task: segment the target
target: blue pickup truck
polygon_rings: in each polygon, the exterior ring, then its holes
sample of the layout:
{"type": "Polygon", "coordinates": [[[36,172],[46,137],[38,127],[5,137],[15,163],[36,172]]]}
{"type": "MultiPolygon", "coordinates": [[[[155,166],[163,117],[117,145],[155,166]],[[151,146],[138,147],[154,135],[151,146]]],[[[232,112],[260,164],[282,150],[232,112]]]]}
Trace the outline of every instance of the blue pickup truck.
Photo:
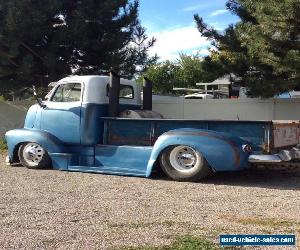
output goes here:
{"type": "Polygon", "coordinates": [[[143,104],[141,96],[141,86],[132,81],[120,78],[112,72],[110,76],[70,76],[57,82],[47,96],[45,102],[38,99],[38,103],[30,107],[26,116],[24,128],[7,131],[6,136],[9,153],[7,159],[8,164],[20,163],[27,168],[50,168],[61,170],[150,177],[153,172],[161,169],[171,179],[179,181],[198,181],[217,171],[238,171],[249,167],[253,164],[261,164],[280,163],[296,161],[300,158],[299,139],[299,121],[259,121],[193,120],[163,119],[161,115],[151,110],[151,82],[146,79],[143,91],[143,104]]]}

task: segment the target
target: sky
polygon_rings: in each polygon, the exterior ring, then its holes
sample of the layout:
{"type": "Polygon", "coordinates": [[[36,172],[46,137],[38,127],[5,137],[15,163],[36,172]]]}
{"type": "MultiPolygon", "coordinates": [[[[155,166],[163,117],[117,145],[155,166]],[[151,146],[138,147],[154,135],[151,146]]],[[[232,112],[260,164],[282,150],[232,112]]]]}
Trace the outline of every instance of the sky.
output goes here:
{"type": "Polygon", "coordinates": [[[143,26],[147,29],[147,33],[149,37],[156,37],[157,41],[153,48],[150,49],[149,54],[152,55],[157,54],[160,58],[160,60],[176,60],[181,52],[190,55],[197,53],[201,55],[207,55],[210,44],[199,32],[196,27],[193,17],[194,14],[199,14],[199,16],[203,18],[205,22],[220,31],[224,30],[228,25],[237,22],[238,18],[226,10],[225,0],[140,0],[139,17],[143,26]]]}

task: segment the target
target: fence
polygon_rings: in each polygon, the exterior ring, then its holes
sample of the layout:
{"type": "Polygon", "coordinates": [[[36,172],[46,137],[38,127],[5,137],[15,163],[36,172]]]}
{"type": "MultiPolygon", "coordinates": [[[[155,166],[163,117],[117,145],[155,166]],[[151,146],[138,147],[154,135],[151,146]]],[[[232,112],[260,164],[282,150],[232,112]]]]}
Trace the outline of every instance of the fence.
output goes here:
{"type": "Polygon", "coordinates": [[[18,102],[0,102],[0,138],[3,139],[6,131],[11,129],[23,127],[25,115],[30,105],[32,105],[32,102],[20,101],[18,102]]]}
{"type": "Polygon", "coordinates": [[[164,100],[163,99],[154,101],[153,106],[153,110],[160,112],[165,118],[190,119],[214,119],[237,120],[300,120],[300,99],[250,99],[199,99],[186,99],[179,97],[180,98],[175,98],[164,100]]]}
{"type": "MultiPolygon", "coordinates": [[[[153,100],[153,110],[154,110],[160,113],[166,118],[189,119],[214,119],[237,120],[300,120],[300,99],[210,99],[206,100],[192,99],[185,99],[181,97],[176,98],[162,98],[153,100]]],[[[33,102],[19,101],[17,102],[0,102],[0,138],[3,138],[6,131],[15,128],[23,127],[25,115],[29,106],[32,105],[33,102]]]]}

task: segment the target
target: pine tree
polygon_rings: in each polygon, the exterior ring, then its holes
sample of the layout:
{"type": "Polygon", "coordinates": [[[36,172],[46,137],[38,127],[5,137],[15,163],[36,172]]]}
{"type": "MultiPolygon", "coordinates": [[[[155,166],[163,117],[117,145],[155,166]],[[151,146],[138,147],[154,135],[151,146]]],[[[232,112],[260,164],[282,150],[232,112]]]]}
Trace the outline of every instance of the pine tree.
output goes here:
{"type": "MultiPolygon", "coordinates": [[[[4,1],[0,0],[0,74],[1,94],[7,95],[8,91],[17,89],[23,86],[29,86],[32,84],[45,85],[49,80],[50,67],[58,76],[65,70],[67,70],[66,64],[62,63],[55,54],[55,50],[51,50],[52,45],[51,40],[54,34],[53,26],[56,20],[53,14],[57,12],[57,5],[53,2],[45,5],[43,1],[32,1],[28,0],[20,1],[4,1]]],[[[55,78],[56,74],[51,77],[55,78]]]]}
{"type": "Polygon", "coordinates": [[[20,1],[14,0],[0,0],[0,74],[1,94],[7,94],[8,91],[18,89],[23,86],[29,86],[33,84],[44,87],[48,83],[61,78],[72,73],[79,74],[101,74],[113,70],[129,78],[144,68],[156,58],[149,58],[147,51],[154,44],[155,39],[148,39],[145,29],[141,25],[138,19],[138,2],[126,0],[61,0],[24,0],[20,1]]]}
{"type": "Polygon", "coordinates": [[[236,25],[228,27],[223,34],[218,32],[212,28],[208,27],[198,15],[194,16],[201,34],[211,39],[214,45],[218,48],[217,57],[222,64],[226,73],[233,73],[242,77],[244,84],[250,89],[249,93],[254,96],[260,96],[267,97],[299,87],[300,83],[300,10],[300,4],[299,0],[286,0],[282,1],[276,0],[255,1],[245,0],[229,0],[226,7],[233,13],[239,16],[241,20],[236,25]]]}

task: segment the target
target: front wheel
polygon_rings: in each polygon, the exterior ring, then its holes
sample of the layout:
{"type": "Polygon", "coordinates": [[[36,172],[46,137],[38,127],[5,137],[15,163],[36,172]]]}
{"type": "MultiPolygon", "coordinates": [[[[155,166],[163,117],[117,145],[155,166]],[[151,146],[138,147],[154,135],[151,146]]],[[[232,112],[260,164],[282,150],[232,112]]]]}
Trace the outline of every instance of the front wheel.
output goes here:
{"type": "Polygon", "coordinates": [[[18,152],[19,159],[21,164],[25,167],[32,169],[48,168],[51,164],[51,161],[49,156],[47,152],[42,146],[38,144],[33,142],[28,142],[30,143],[25,143],[20,146],[18,152]]]}
{"type": "Polygon", "coordinates": [[[163,151],[160,157],[160,164],[163,170],[168,176],[174,180],[179,181],[198,181],[210,175],[212,171],[207,162],[201,153],[193,148],[189,146],[181,145],[169,147],[163,151]]]}

